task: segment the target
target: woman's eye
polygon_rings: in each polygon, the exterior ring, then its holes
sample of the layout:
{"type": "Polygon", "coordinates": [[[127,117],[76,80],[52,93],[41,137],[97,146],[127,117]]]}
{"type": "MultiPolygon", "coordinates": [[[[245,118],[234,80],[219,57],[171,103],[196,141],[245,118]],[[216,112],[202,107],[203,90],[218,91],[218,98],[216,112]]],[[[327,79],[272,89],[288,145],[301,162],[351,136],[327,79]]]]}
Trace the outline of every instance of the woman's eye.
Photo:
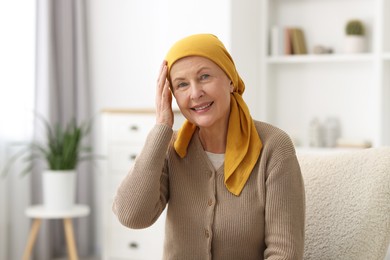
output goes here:
{"type": "Polygon", "coordinates": [[[201,75],[200,79],[201,77],[201,80],[205,80],[205,79],[209,78],[210,75],[206,74],[202,74],[204,75],[201,75]]]}
{"type": "Polygon", "coordinates": [[[187,86],[188,84],[184,82],[180,83],[177,85],[177,88],[181,88],[187,86]]]}

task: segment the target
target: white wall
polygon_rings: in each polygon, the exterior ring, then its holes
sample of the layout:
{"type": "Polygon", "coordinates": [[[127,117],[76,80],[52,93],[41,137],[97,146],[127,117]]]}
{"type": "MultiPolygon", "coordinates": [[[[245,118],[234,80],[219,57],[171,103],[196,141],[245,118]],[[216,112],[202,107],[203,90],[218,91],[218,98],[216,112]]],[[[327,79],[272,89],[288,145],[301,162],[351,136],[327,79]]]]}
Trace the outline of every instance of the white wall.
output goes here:
{"type": "Polygon", "coordinates": [[[260,32],[261,27],[260,6],[260,1],[256,0],[246,0],[234,1],[231,1],[231,23],[230,27],[231,31],[231,53],[236,64],[237,69],[245,84],[246,88],[243,97],[248,106],[253,118],[260,120],[263,120],[262,113],[260,81],[260,62],[259,60],[262,41],[260,37],[262,35],[260,32]]]}

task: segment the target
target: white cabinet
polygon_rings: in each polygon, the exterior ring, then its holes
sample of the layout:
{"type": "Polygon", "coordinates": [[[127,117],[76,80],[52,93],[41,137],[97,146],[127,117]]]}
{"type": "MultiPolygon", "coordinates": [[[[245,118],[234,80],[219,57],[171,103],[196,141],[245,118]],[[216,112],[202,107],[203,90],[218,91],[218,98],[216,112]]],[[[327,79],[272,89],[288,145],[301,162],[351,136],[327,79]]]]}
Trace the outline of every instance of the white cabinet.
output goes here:
{"type": "Polygon", "coordinates": [[[312,119],[317,118],[322,122],[329,118],[338,118],[341,125],[341,133],[343,138],[357,140],[370,140],[374,146],[390,145],[390,17],[390,0],[261,0],[261,32],[263,41],[260,59],[262,105],[263,115],[265,120],[285,130],[300,146],[308,146],[309,126],[312,119]],[[273,26],[283,27],[299,27],[303,29],[305,36],[307,48],[309,53],[305,55],[284,55],[272,56],[269,49],[271,40],[270,31],[273,26]],[[344,50],[344,29],[347,21],[354,18],[362,20],[366,27],[367,52],[358,54],[346,54],[344,50]],[[313,55],[313,49],[314,45],[322,45],[333,48],[333,54],[313,55]]]}
{"type": "MultiPolygon", "coordinates": [[[[137,260],[153,260],[162,258],[165,216],[165,211],[160,217],[157,222],[148,228],[140,230],[135,230],[129,229],[121,225],[112,211],[113,198],[117,188],[120,183],[129,170],[135,158],[143,146],[146,137],[150,130],[155,124],[155,115],[153,110],[104,110],[102,120],[103,124],[102,149],[106,156],[104,167],[102,186],[103,190],[103,260],[110,260],[128,259],[137,260]]],[[[175,112],[175,128],[177,128],[182,124],[183,120],[179,113],[175,112]]]]}

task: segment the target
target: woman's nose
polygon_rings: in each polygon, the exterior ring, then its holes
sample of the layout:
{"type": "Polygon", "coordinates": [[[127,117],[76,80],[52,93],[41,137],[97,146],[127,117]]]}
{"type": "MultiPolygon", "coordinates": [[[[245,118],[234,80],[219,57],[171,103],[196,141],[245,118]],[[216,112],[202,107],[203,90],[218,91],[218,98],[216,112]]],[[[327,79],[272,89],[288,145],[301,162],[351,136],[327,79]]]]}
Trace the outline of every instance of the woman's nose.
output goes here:
{"type": "Polygon", "coordinates": [[[202,88],[201,84],[193,83],[195,84],[191,84],[191,99],[195,100],[198,99],[204,95],[203,86],[202,88]]]}

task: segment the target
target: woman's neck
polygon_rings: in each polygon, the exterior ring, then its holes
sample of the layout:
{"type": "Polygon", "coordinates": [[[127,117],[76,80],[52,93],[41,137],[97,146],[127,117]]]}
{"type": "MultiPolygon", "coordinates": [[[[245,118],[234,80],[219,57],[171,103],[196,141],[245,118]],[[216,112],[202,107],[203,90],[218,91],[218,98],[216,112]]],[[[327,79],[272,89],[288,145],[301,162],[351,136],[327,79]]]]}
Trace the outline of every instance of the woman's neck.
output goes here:
{"type": "Polygon", "coordinates": [[[199,137],[204,150],[213,153],[220,154],[225,153],[226,148],[227,132],[227,128],[223,129],[219,129],[215,131],[207,129],[199,129],[199,137]]]}

